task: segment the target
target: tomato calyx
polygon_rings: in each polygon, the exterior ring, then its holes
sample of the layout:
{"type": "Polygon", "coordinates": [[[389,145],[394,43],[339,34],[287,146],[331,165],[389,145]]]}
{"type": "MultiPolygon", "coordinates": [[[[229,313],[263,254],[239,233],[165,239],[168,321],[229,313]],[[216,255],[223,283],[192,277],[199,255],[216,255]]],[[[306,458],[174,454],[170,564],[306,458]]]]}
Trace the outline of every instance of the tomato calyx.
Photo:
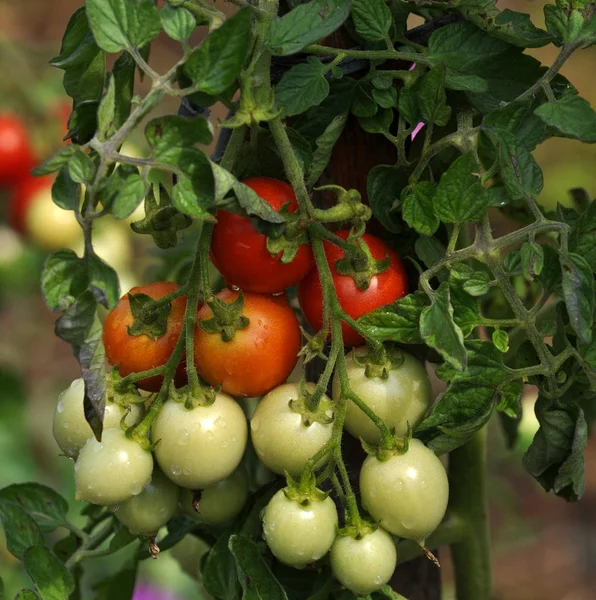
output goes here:
{"type": "Polygon", "coordinates": [[[300,396],[296,399],[290,400],[289,405],[291,411],[300,414],[304,426],[308,427],[315,423],[319,423],[323,425],[327,425],[333,422],[334,418],[334,403],[327,397],[323,395],[320,399],[316,408],[314,409],[309,408],[311,399],[313,395],[307,390],[305,381],[303,378],[300,383],[300,396]]]}
{"type": "Polygon", "coordinates": [[[134,336],[146,335],[153,339],[157,339],[163,336],[167,330],[167,322],[171,307],[171,303],[163,304],[155,301],[151,296],[142,293],[130,294],[129,292],[128,297],[130,305],[130,310],[134,320],[133,325],[127,327],[128,335],[134,336]]]}
{"type": "Polygon", "coordinates": [[[199,320],[197,324],[203,331],[213,334],[219,334],[223,342],[230,342],[234,337],[237,330],[247,329],[251,321],[243,314],[244,301],[244,297],[241,291],[238,296],[234,301],[227,303],[214,296],[205,301],[213,313],[213,317],[204,321],[199,320]]]}
{"type": "Polygon", "coordinates": [[[340,275],[348,276],[352,277],[357,287],[361,290],[367,290],[370,286],[371,279],[376,275],[383,273],[390,267],[390,256],[378,260],[373,257],[368,246],[364,240],[360,237],[350,235],[347,241],[354,241],[354,250],[350,253],[346,252],[345,256],[337,261],[334,266],[336,272],[340,275]]]}
{"type": "Polygon", "coordinates": [[[347,190],[340,186],[336,185],[325,185],[313,189],[316,191],[330,191],[336,194],[337,200],[337,204],[328,209],[315,209],[314,214],[315,218],[321,222],[351,222],[357,226],[363,224],[371,218],[372,214],[371,208],[362,203],[360,193],[354,189],[347,190]]]}
{"type": "Polygon", "coordinates": [[[345,537],[351,537],[356,540],[362,540],[365,536],[375,532],[379,527],[377,523],[374,523],[359,517],[356,522],[346,523],[345,526],[338,530],[338,536],[345,537]]]}
{"type": "Polygon", "coordinates": [[[354,352],[352,356],[355,363],[365,369],[365,376],[370,379],[379,378],[387,381],[390,370],[398,369],[404,362],[404,358],[403,354],[399,348],[395,347],[385,348],[382,344],[377,348],[366,348],[364,353],[354,352]]]}
{"type": "Polygon", "coordinates": [[[216,396],[218,390],[209,386],[201,385],[192,390],[190,386],[185,386],[178,389],[172,384],[169,391],[169,399],[175,402],[184,404],[184,407],[188,410],[192,410],[198,407],[205,407],[210,406],[215,402],[216,396]]]}
{"type": "Polygon", "coordinates": [[[304,328],[300,327],[303,336],[306,340],[306,342],[303,346],[297,356],[303,356],[305,364],[309,362],[316,357],[326,360],[328,359],[324,352],[325,344],[329,334],[327,330],[323,329],[318,331],[314,336],[307,332],[304,328]]]}
{"type": "Polygon", "coordinates": [[[287,485],[283,490],[284,495],[290,500],[296,503],[302,508],[307,509],[312,503],[324,501],[330,494],[316,487],[316,476],[312,472],[309,477],[302,477],[298,484],[290,475],[286,474],[286,479],[287,485]]]}
{"type": "Polygon", "coordinates": [[[280,209],[279,213],[284,215],[287,224],[283,230],[279,235],[270,235],[267,237],[266,246],[269,253],[273,256],[277,256],[281,253],[280,262],[283,264],[287,264],[293,261],[301,246],[309,243],[305,222],[300,216],[299,212],[290,213],[288,209],[289,203],[287,203],[280,209]]]}
{"type": "MultiPolygon", "coordinates": [[[[394,436],[390,443],[386,442],[383,443],[379,446],[372,445],[361,439],[362,446],[366,453],[377,458],[381,462],[385,462],[396,455],[403,455],[408,451],[409,445],[412,438],[412,430],[409,423],[406,435],[403,437],[394,436]]],[[[394,429],[391,429],[392,433],[394,433],[394,429]]]]}
{"type": "Polygon", "coordinates": [[[122,379],[116,366],[106,376],[106,402],[114,403],[124,408],[128,408],[132,404],[144,403],[145,399],[138,391],[135,385],[131,383],[122,385],[122,379]]]}

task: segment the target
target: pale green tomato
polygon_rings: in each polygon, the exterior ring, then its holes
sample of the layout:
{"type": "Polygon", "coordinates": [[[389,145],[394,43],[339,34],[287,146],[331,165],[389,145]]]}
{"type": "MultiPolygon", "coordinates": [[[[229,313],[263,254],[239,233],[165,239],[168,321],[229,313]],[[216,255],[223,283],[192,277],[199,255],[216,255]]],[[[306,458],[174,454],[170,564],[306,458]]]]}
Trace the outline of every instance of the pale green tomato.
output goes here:
{"type": "Polygon", "coordinates": [[[158,443],[154,451],[157,462],[166,476],[179,486],[195,490],[204,488],[224,479],[233,473],[241,461],[247,442],[247,422],[243,410],[231,396],[218,392],[212,405],[186,409],[183,404],[170,400],[165,403],[153,425],[151,438],[158,443]]]}
{"type": "Polygon", "coordinates": [[[94,437],[89,438],[81,450],[75,464],[74,473],[76,493],[75,498],[80,501],[85,501],[100,505],[110,505],[119,504],[140,493],[151,480],[153,468],[153,459],[151,453],[145,450],[136,442],[128,438],[120,428],[104,430],[101,443],[94,437]]]}
{"type": "MultiPolygon", "coordinates": [[[[403,363],[389,371],[387,380],[379,377],[368,378],[365,373],[365,368],[354,361],[353,354],[360,355],[367,353],[367,348],[363,346],[355,349],[346,355],[346,364],[350,386],[353,392],[395,431],[398,436],[404,436],[407,432],[408,423],[413,430],[430,406],[432,399],[432,390],[431,383],[423,364],[411,355],[403,351],[398,352],[403,356],[403,363]]],[[[354,437],[361,438],[371,444],[378,444],[380,440],[379,430],[369,418],[352,401],[347,404],[347,411],[344,426],[354,437]]],[[[340,394],[339,376],[336,372],[333,382],[332,395],[334,400],[338,401],[340,394]]]]}
{"type": "Polygon", "coordinates": [[[299,569],[322,558],[330,549],[335,539],[338,522],[337,510],[333,501],[328,497],[323,500],[313,500],[304,506],[286,497],[284,490],[280,490],[272,497],[263,514],[263,536],[267,544],[278,560],[292,567],[299,569]]]}
{"type": "MultiPolygon", "coordinates": [[[[84,380],[80,378],[74,380],[70,386],[59,395],[58,402],[54,413],[53,426],[53,435],[59,447],[66,456],[75,459],[85,442],[94,435],[84,416],[84,380]]],[[[125,408],[113,402],[106,402],[103,423],[104,430],[118,428],[122,418],[126,412],[125,408]]],[[[124,423],[129,427],[138,423],[144,415],[144,407],[142,403],[130,404],[130,409],[124,423]]]]}
{"type": "Polygon", "coordinates": [[[180,502],[185,513],[200,522],[212,524],[220,524],[234,519],[240,512],[244,506],[248,497],[248,478],[243,468],[239,469],[227,478],[203,489],[201,493],[198,513],[193,506],[194,491],[185,488],[181,491],[180,502]]]}
{"type": "Polygon", "coordinates": [[[195,580],[201,580],[200,568],[201,558],[210,550],[210,546],[203,540],[192,534],[187,534],[176,545],[171,548],[170,552],[173,558],[179,563],[182,570],[195,580]]]}
{"type": "Polygon", "coordinates": [[[360,474],[360,492],[363,506],[384,529],[400,537],[414,540],[421,543],[434,531],[441,521],[446,511],[449,493],[447,476],[443,465],[433,452],[416,439],[412,439],[405,454],[392,456],[389,460],[382,462],[374,456],[369,456],[365,459],[360,474]]]}
{"type": "Polygon", "coordinates": [[[179,498],[180,489],[161,473],[160,469],[154,468],[151,480],[143,489],[141,493],[120,504],[110,507],[119,521],[134,535],[152,536],[157,534],[158,530],[169,522],[176,511],[179,498]]]}
{"type": "Polygon", "coordinates": [[[367,595],[379,589],[388,582],[395,570],[397,558],[395,546],[392,537],[380,527],[378,529],[365,535],[360,539],[356,539],[349,536],[338,536],[333,545],[330,552],[330,561],[334,576],[345,587],[356,594],[367,595]]]}
{"type": "MultiPolygon", "coordinates": [[[[109,216],[104,219],[98,220],[97,225],[94,229],[93,236],[93,245],[95,254],[112,267],[119,273],[130,268],[132,260],[132,235],[130,229],[124,224],[109,216]]],[[[82,239],[79,245],[74,248],[78,255],[82,255],[84,250],[84,244],[82,239]]],[[[121,290],[131,289],[132,288],[121,286],[121,290]]]]}
{"type": "MultiPolygon", "coordinates": [[[[300,391],[300,384],[283,384],[274,389],[262,398],[257,407],[251,420],[251,437],[256,453],[264,464],[273,471],[280,474],[287,472],[295,477],[300,474],[306,462],[330,440],[332,435],[332,422],[327,424],[316,422],[305,425],[301,414],[290,409],[290,401],[299,399],[300,391]]],[[[306,383],[306,389],[312,393],[316,387],[313,383],[306,383]]],[[[317,468],[322,467],[328,460],[329,454],[318,463],[317,468]]],[[[326,395],[321,401],[331,402],[326,395]]],[[[327,416],[332,418],[332,411],[329,409],[327,416]]]]}

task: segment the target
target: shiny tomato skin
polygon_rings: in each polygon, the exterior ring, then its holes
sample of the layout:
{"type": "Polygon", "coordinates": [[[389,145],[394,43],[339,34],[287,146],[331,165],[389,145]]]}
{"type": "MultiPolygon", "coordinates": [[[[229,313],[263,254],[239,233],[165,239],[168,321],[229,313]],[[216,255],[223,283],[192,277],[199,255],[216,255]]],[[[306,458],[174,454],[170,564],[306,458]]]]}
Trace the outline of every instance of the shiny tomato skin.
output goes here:
{"type": "MultiPolygon", "coordinates": [[[[155,340],[146,335],[132,336],[128,334],[127,327],[132,325],[134,321],[130,308],[128,296],[126,293],[106,318],[104,323],[103,338],[107,359],[110,364],[119,366],[120,375],[124,376],[154,368],[165,364],[171,355],[181,334],[187,297],[176,298],[171,304],[171,308],[167,321],[167,332],[155,340]]],[[[147,285],[132,288],[129,293],[133,294],[142,293],[156,300],[175,291],[181,286],[172,282],[155,282],[147,285]]],[[[152,392],[159,391],[163,379],[160,375],[138,381],[136,385],[141,389],[152,392]]],[[[184,386],[187,380],[184,358],[177,369],[175,379],[176,386],[184,386]]]]}
{"type": "MultiPolygon", "coordinates": [[[[335,263],[344,256],[344,251],[330,242],[324,240],[324,247],[339,302],[345,312],[355,319],[377,308],[393,302],[408,293],[407,276],[399,256],[378,237],[366,233],[361,237],[367,245],[373,257],[379,261],[388,255],[391,261],[387,270],[372,277],[368,289],[360,290],[351,276],[337,274],[335,263]]],[[[298,299],[306,320],[312,328],[318,331],[323,327],[322,318],[323,294],[318,272],[315,267],[298,285],[298,299]]],[[[341,323],[344,345],[356,346],[363,343],[364,339],[345,323],[341,323]]],[[[335,233],[343,239],[347,239],[350,231],[344,230],[335,233]]]]}
{"type": "MultiPolygon", "coordinates": [[[[256,397],[264,395],[285,381],[295,366],[301,345],[301,335],[297,319],[285,296],[272,296],[246,292],[244,296],[244,305],[243,314],[251,321],[246,329],[238,329],[230,342],[223,341],[219,333],[208,333],[197,327],[194,341],[195,363],[198,372],[210,385],[221,385],[223,392],[239,397],[256,397]]],[[[228,303],[238,298],[239,292],[226,289],[218,294],[218,298],[228,303]]],[[[213,316],[209,306],[205,306],[198,312],[198,320],[208,320],[213,316]]]]}
{"type": "MultiPolygon", "coordinates": [[[[311,249],[306,243],[301,246],[292,262],[285,264],[281,262],[281,254],[274,256],[269,253],[266,246],[267,237],[256,230],[248,218],[219,209],[217,213],[217,223],[214,228],[211,249],[211,257],[215,265],[229,284],[250,292],[267,293],[279,293],[299,282],[310,270],[314,263],[311,249]]],[[[253,190],[277,211],[286,203],[290,212],[297,211],[298,204],[292,187],[283,181],[265,177],[254,177],[242,182],[253,190]]]]}
{"type": "Polygon", "coordinates": [[[0,186],[9,186],[15,184],[35,166],[35,160],[34,153],[30,144],[30,136],[24,123],[16,115],[8,113],[0,113],[0,186]]]}

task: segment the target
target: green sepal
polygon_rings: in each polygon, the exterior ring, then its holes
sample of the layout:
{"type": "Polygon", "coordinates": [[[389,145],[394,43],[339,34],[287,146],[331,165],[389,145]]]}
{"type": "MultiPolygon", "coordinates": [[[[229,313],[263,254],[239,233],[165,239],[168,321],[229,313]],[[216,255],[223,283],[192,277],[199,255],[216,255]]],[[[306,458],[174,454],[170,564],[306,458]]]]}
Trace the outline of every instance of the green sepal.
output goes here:
{"type": "Polygon", "coordinates": [[[146,398],[141,396],[135,385],[131,383],[122,388],[120,384],[122,379],[116,366],[106,376],[106,401],[117,404],[122,407],[127,408],[132,404],[136,404],[145,402],[146,398]]]}
{"type": "Polygon", "coordinates": [[[351,537],[356,540],[361,540],[367,535],[375,532],[379,526],[378,524],[364,519],[359,519],[357,523],[348,523],[337,531],[337,535],[343,537],[351,537]]]}
{"type": "Polygon", "coordinates": [[[206,321],[198,320],[197,325],[204,331],[211,334],[219,334],[224,342],[228,342],[232,340],[237,330],[245,329],[249,326],[250,320],[242,312],[244,304],[244,297],[241,291],[238,297],[229,304],[214,296],[206,301],[214,316],[206,321]]]}
{"type": "Polygon", "coordinates": [[[165,334],[167,330],[167,321],[171,307],[170,302],[153,309],[151,305],[155,303],[154,299],[143,293],[133,294],[128,293],[128,297],[130,305],[130,309],[134,319],[133,325],[127,327],[128,334],[132,336],[146,335],[153,339],[157,339],[165,334]]]}
{"type": "Polygon", "coordinates": [[[389,256],[379,260],[373,258],[368,247],[361,238],[357,240],[354,252],[350,254],[346,253],[344,257],[338,260],[335,264],[334,268],[338,274],[346,276],[351,276],[359,289],[364,290],[369,288],[372,277],[376,275],[384,272],[389,268],[390,260],[389,256]]]}
{"type": "Polygon", "coordinates": [[[363,226],[363,224],[371,218],[372,212],[370,208],[362,202],[360,193],[354,189],[347,190],[341,186],[335,185],[326,185],[314,188],[315,192],[324,191],[329,191],[334,193],[337,198],[337,204],[330,208],[325,210],[316,210],[316,215],[319,221],[324,222],[336,222],[349,221],[356,227],[363,226]]]}
{"type": "Polygon", "coordinates": [[[392,369],[398,369],[403,364],[404,360],[403,352],[397,346],[390,346],[387,348],[382,345],[377,349],[369,348],[365,354],[352,353],[352,358],[355,363],[365,369],[365,376],[370,379],[376,378],[380,378],[384,380],[388,379],[389,373],[392,369]]]}
{"type": "Polygon", "coordinates": [[[306,342],[301,349],[297,356],[304,356],[303,362],[306,364],[316,357],[318,357],[326,361],[328,357],[324,353],[325,343],[329,334],[328,330],[324,328],[313,335],[307,332],[304,328],[300,327],[303,336],[306,340],[306,342]]]}
{"type": "Polygon", "coordinates": [[[307,390],[304,378],[302,378],[299,385],[300,389],[300,394],[298,398],[290,401],[289,406],[292,412],[300,414],[302,419],[302,424],[307,427],[316,422],[326,426],[334,421],[334,410],[335,404],[327,396],[323,395],[317,408],[313,411],[308,408],[309,401],[313,394],[307,390]]]}
{"type": "Polygon", "coordinates": [[[405,437],[398,437],[394,435],[392,446],[388,447],[376,446],[368,443],[360,437],[361,444],[364,450],[368,455],[375,456],[380,462],[384,462],[396,455],[403,455],[409,450],[409,443],[412,438],[412,429],[409,423],[405,437]]]}
{"type": "Polygon", "coordinates": [[[277,236],[268,236],[266,243],[267,250],[271,255],[276,256],[282,253],[280,260],[282,264],[287,264],[293,261],[301,245],[309,243],[308,235],[298,212],[291,214],[288,210],[288,202],[278,212],[286,218],[287,223],[283,232],[277,236]]]}
{"type": "Polygon", "coordinates": [[[325,492],[316,487],[316,477],[313,473],[309,478],[301,478],[300,483],[296,482],[287,472],[285,474],[287,486],[282,490],[287,499],[295,502],[300,506],[305,509],[310,506],[313,502],[320,502],[325,500],[329,496],[330,491],[325,492]]]}
{"type": "Polygon", "coordinates": [[[174,385],[170,385],[168,400],[183,404],[187,410],[192,410],[200,406],[203,407],[209,406],[213,404],[215,400],[217,389],[209,386],[200,386],[196,389],[191,389],[189,385],[177,389],[174,385]]]}

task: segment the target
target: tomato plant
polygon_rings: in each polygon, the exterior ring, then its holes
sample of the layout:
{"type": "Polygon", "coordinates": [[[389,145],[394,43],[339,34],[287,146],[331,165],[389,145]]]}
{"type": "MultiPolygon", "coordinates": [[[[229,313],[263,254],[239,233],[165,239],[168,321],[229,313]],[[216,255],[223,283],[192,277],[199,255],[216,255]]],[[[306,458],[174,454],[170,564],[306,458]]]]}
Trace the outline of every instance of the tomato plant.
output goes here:
{"type": "MultiPolygon", "coordinates": [[[[41,278],[43,297],[56,316],[55,333],[72,346],[82,378],[61,397],[53,429],[62,452],[74,459],[76,498],[86,502],[82,529],[67,520],[67,501],[45,486],[23,483],[0,490],[0,510],[10,552],[23,561],[35,587],[19,597],[69,598],[78,591],[86,562],[130,545],[130,561],[106,577],[109,589],[133,589],[138,562],[186,539],[206,553],[190,569],[214,599],[305,597],[326,600],[403,598],[392,576],[397,555],[405,571],[409,561],[446,545],[451,549],[457,600],[487,600],[493,596],[485,473],[487,424],[498,415],[508,447],[515,446],[526,383],[539,390],[534,412],[540,426],[521,463],[542,488],[570,501],[579,500],[585,487],[584,453],[596,401],[594,345],[596,205],[587,191],[574,191],[574,203],[551,213],[541,207],[542,172],[532,154],[538,144],[554,136],[596,142],[596,113],[559,71],[571,54],[596,43],[594,2],[560,0],[545,7],[546,30],[536,27],[527,15],[473,0],[454,3],[371,0],[235,0],[233,15],[199,0],[136,1],[88,0],[72,17],[53,65],[65,71],[64,87],[73,102],[68,143],[36,169],[36,175],[52,178],[52,201],[81,226],[81,255],[65,248],[48,255],[41,278]],[[156,246],[144,285],[122,297],[113,259],[97,245],[104,217],[121,220],[156,246]],[[168,71],[155,71],[149,46],[162,31],[181,46],[168,71]],[[525,50],[553,44],[558,58],[546,69],[525,50]],[[141,126],[150,149],[141,157],[123,150],[141,126]],[[224,121],[210,121],[209,108],[219,103],[230,110],[224,121]],[[367,458],[360,461],[344,429],[360,439],[367,458]],[[66,541],[43,536],[60,527],[70,530],[66,541]],[[182,102],[178,114],[164,114],[171,99],[182,102]],[[434,372],[440,393],[433,399],[429,373],[434,372]],[[216,132],[219,137],[214,155],[205,153],[216,132]],[[408,30],[410,15],[425,22],[408,30]],[[348,37],[336,47],[335,32],[348,37]],[[137,87],[140,74],[150,85],[137,87]],[[198,25],[206,38],[192,35],[198,25]]],[[[13,204],[17,222],[25,222],[24,201],[13,204]]]]}
{"type": "MultiPolygon", "coordinates": [[[[257,231],[248,218],[220,209],[217,213],[217,223],[213,230],[211,254],[214,263],[230,285],[234,285],[246,291],[264,293],[279,293],[294,285],[304,278],[313,265],[312,253],[307,243],[300,244],[290,256],[291,260],[287,263],[283,253],[272,254],[267,247],[267,236],[257,231]]],[[[289,213],[295,213],[299,206],[292,187],[285,182],[265,177],[256,177],[242,181],[245,185],[254,191],[278,213],[284,206],[289,213]]]]}

